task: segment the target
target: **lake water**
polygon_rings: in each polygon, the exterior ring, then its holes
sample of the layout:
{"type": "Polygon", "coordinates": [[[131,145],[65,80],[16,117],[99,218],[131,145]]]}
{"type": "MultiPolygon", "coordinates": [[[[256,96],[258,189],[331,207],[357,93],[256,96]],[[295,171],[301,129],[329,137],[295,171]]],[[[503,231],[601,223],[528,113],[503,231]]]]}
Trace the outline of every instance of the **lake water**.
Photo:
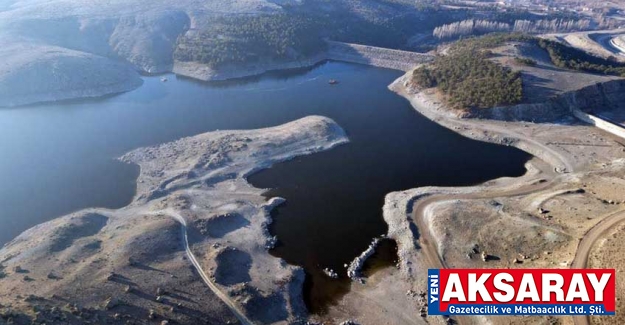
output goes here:
{"type": "Polygon", "coordinates": [[[59,103],[0,110],[0,207],[0,244],[7,242],[29,227],[76,210],[88,207],[119,208],[129,203],[134,193],[138,167],[118,162],[115,158],[134,148],[157,144],[217,129],[249,129],[277,125],[312,114],[328,116],[340,124],[347,132],[351,142],[332,150],[282,163],[252,176],[249,182],[258,187],[273,189],[266,196],[283,196],[288,202],[276,210],[271,231],[279,237],[279,245],[272,253],[294,264],[303,265],[312,276],[307,283],[309,304],[314,309],[324,303],[328,286],[341,287],[335,283],[326,284],[317,271],[327,266],[344,274],[343,264],[348,263],[368,246],[372,239],[385,233],[386,226],[381,217],[383,198],[387,192],[427,185],[470,185],[498,177],[522,175],[528,155],[516,149],[473,141],[462,137],[426,119],[414,111],[407,101],[388,90],[386,86],[402,74],[396,71],[338,62],[329,62],[307,70],[265,74],[261,77],[222,83],[201,83],[169,76],[169,82],[161,82],[159,77],[146,77],[144,85],[135,91],[102,99],[59,103]],[[341,82],[333,86],[328,84],[330,78],[341,82]]]}

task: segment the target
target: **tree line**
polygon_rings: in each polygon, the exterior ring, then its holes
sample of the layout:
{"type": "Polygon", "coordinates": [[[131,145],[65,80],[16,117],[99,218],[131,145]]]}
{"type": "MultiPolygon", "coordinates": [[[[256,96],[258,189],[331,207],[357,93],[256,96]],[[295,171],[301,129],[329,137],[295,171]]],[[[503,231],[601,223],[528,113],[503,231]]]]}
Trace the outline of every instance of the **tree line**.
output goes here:
{"type": "Polygon", "coordinates": [[[479,20],[469,19],[440,26],[435,28],[432,35],[439,39],[448,39],[471,35],[479,35],[496,32],[511,32],[532,33],[563,32],[585,30],[590,28],[590,20],[584,19],[577,20],[571,19],[563,19],[521,20],[516,20],[512,23],[483,20],[479,20]]]}
{"type": "Polygon", "coordinates": [[[495,33],[484,36],[469,38],[461,40],[453,44],[452,51],[463,51],[492,48],[511,41],[518,42],[524,42],[535,45],[548,53],[551,61],[554,65],[561,68],[600,74],[614,75],[618,76],[625,77],[625,64],[617,61],[613,58],[601,58],[559,42],[520,33],[495,33]]]}
{"type": "Polygon", "coordinates": [[[523,97],[523,83],[520,74],[489,60],[487,52],[470,49],[464,49],[460,51],[454,51],[447,55],[440,55],[429,65],[418,68],[413,72],[413,81],[419,86],[425,88],[436,87],[445,94],[448,102],[454,108],[488,108],[498,106],[515,104],[521,101],[523,97]]]}
{"type": "MultiPolygon", "coordinates": [[[[533,44],[546,51],[554,65],[563,68],[595,73],[625,76],[625,64],[613,60],[596,57],[581,50],[557,42],[519,33],[496,33],[481,37],[477,37],[460,40],[451,46],[447,55],[438,55],[432,63],[419,67],[413,71],[413,83],[422,88],[437,87],[445,96],[450,106],[457,108],[486,108],[517,104],[523,100],[523,82],[520,73],[489,60],[489,49],[503,44],[507,42],[525,42],[533,44]]],[[[536,65],[536,61],[530,59],[516,58],[516,62],[532,66],[536,65]]]]}
{"type": "Polygon", "coordinates": [[[180,37],[174,56],[175,60],[200,62],[215,67],[230,64],[257,62],[263,60],[277,60],[296,59],[314,54],[325,48],[325,42],[320,38],[318,30],[319,26],[309,18],[298,15],[274,14],[272,15],[244,16],[227,16],[218,18],[211,24],[209,28],[196,33],[180,37]]]}
{"type": "Polygon", "coordinates": [[[618,62],[614,59],[605,59],[591,55],[583,51],[563,44],[558,42],[542,39],[535,40],[539,46],[548,52],[552,62],[559,67],[599,74],[614,75],[625,77],[625,64],[618,62]]]}

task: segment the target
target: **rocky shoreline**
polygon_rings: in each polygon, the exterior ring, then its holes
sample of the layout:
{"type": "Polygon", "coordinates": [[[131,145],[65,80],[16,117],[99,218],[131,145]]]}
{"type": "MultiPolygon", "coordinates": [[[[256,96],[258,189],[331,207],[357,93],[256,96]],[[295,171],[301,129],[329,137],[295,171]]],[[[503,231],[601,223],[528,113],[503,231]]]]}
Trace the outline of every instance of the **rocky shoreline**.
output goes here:
{"type": "MultiPolygon", "coordinates": [[[[244,178],[255,171],[294,157],[329,149],[348,141],[344,131],[333,121],[322,117],[309,117],[276,127],[258,130],[212,132],[153,147],[137,149],[122,157],[123,161],[140,165],[141,170],[133,203],[119,210],[89,209],[36,226],[19,236],[0,251],[0,292],[19,290],[28,295],[27,299],[0,293],[0,306],[10,306],[10,314],[21,319],[32,319],[31,309],[38,308],[44,320],[70,316],[78,310],[85,317],[117,323],[131,319],[154,319],[173,320],[179,323],[245,321],[280,324],[305,324],[308,316],[302,299],[303,271],[269,255],[267,251],[275,242],[267,230],[271,209],[284,201],[276,197],[267,202],[262,195],[263,190],[251,187],[244,178]],[[189,273],[189,257],[199,260],[194,271],[206,275],[208,283],[217,288],[211,292],[197,280],[197,273],[189,273]],[[178,289],[191,293],[189,303],[170,293],[178,289]],[[189,240],[186,255],[180,244],[181,236],[189,240]],[[82,300],[76,290],[87,292],[90,296],[82,300]],[[207,295],[213,300],[208,305],[199,298],[207,295]],[[145,301],[134,299],[138,294],[152,298],[145,301]],[[146,279],[146,272],[155,272],[151,279],[146,279]],[[70,300],[64,307],[56,302],[70,300]]],[[[436,223],[440,215],[433,211],[447,204],[475,198],[483,194],[525,193],[526,188],[537,190],[564,183],[572,187],[589,167],[589,158],[550,141],[559,137],[570,142],[568,132],[593,138],[593,127],[581,126],[574,119],[563,119],[551,124],[464,119],[442,105],[433,93],[411,89],[410,72],[395,81],[389,88],[408,99],[416,110],[430,119],[462,135],[476,140],[517,147],[538,157],[527,164],[528,171],[523,177],[497,179],[478,186],[458,188],[420,188],[387,194],[382,214],[389,227],[388,237],[398,242],[399,269],[392,279],[394,291],[390,292],[375,286],[388,280],[377,280],[354,289],[361,295],[371,294],[368,290],[376,290],[377,299],[397,298],[398,291],[404,300],[401,304],[414,304],[408,315],[401,316],[419,323],[426,307],[421,295],[425,290],[424,266],[455,249],[447,239],[435,236],[440,230],[436,223]],[[434,234],[427,249],[420,240],[425,233],[434,234]],[[423,219],[417,220],[414,214],[417,206],[423,207],[423,219]],[[438,197],[443,201],[424,205],[438,197]]],[[[622,154],[617,144],[598,144],[597,157],[605,164],[622,154]]],[[[375,248],[375,242],[349,267],[353,276],[375,248]]],[[[359,311],[366,309],[367,305],[358,305],[359,311]]],[[[457,263],[450,259],[443,263],[457,263]]]]}
{"type": "Polygon", "coordinates": [[[265,62],[259,63],[227,66],[216,69],[201,63],[174,61],[173,73],[183,76],[203,81],[220,81],[259,75],[270,71],[308,68],[325,61],[332,60],[352,63],[369,65],[377,67],[406,71],[433,59],[433,55],[377,47],[331,41],[327,41],[328,45],[328,50],[311,57],[297,60],[280,62],[265,62]]]}
{"type": "Polygon", "coordinates": [[[253,188],[244,178],[250,173],[278,162],[329,149],[347,142],[346,133],[333,121],[325,117],[311,116],[276,127],[256,130],[209,132],[153,147],[137,149],[123,156],[123,161],[140,165],[140,175],[137,181],[137,194],[130,205],[119,210],[87,209],[34,227],[23,233],[0,250],[0,319],[7,317],[29,323],[34,319],[49,322],[65,317],[71,325],[79,322],[76,317],[100,323],[125,324],[129,321],[139,324],[150,323],[156,320],[188,324],[209,323],[222,324],[239,322],[243,324],[304,324],[308,317],[302,296],[304,271],[270,255],[267,251],[273,240],[267,231],[271,209],[283,201],[279,198],[266,201],[262,189],[253,188]]]}
{"type": "Polygon", "coordinates": [[[0,53],[3,57],[7,57],[11,65],[25,68],[0,71],[0,90],[0,107],[22,106],[30,104],[84,98],[93,98],[130,91],[140,87],[143,81],[135,70],[139,69],[148,73],[164,73],[170,71],[177,75],[203,81],[221,81],[255,76],[272,71],[307,68],[312,67],[324,61],[333,60],[406,71],[417,65],[430,61],[432,55],[362,45],[328,41],[328,50],[311,57],[291,61],[259,63],[227,66],[215,69],[201,63],[176,61],[172,64],[158,65],[150,64],[143,66],[141,62],[133,62],[134,66],[128,63],[118,62],[102,56],[45,45],[27,45],[17,42],[0,53]],[[43,71],[49,70],[52,66],[56,68],[47,75],[32,78],[34,68],[43,71]]]}
{"type": "MultiPolygon", "coordinates": [[[[536,209],[561,196],[576,194],[582,196],[589,192],[579,189],[582,184],[590,183],[596,173],[602,173],[607,180],[620,174],[625,150],[613,137],[591,126],[579,122],[571,115],[564,115],[550,122],[537,123],[468,118],[444,106],[433,91],[412,89],[410,72],[392,83],[389,88],[410,101],[415,110],[433,121],[462,135],[480,141],[513,146],[536,156],[526,164],[528,172],[521,177],[496,179],[477,186],[444,188],[436,187],[425,187],[390,193],[386,196],[383,211],[384,218],[389,227],[388,237],[398,243],[399,273],[393,280],[394,284],[418,295],[426,292],[426,268],[455,267],[463,268],[472,267],[529,267],[554,267],[554,261],[561,261],[560,266],[568,266],[578,243],[577,239],[604,217],[606,205],[598,203],[594,195],[614,196],[614,190],[606,190],[615,183],[600,181],[595,183],[589,199],[578,197],[584,203],[571,203],[563,205],[558,212],[549,212],[557,216],[544,216],[544,209],[536,209]],[[550,234],[551,238],[560,238],[555,242],[534,234],[525,234],[529,229],[550,234]],[[501,216],[506,215],[506,231],[502,231],[501,216]],[[580,215],[574,211],[583,206],[585,212],[580,215]],[[495,262],[489,260],[490,253],[498,256],[495,262]],[[483,259],[470,257],[480,253],[483,259]],[[580,142],[575,148],[567,144],[580,142]],[[582,144],[581,142],[594,142],[598,144],[582,144]],[[528,243],[526,237],[535,239],[528,243]]],[[[473,324],[487,322],[495,324],[507,324],[513,319],[457,318],[459,324],[473,324]]],[[[590,92],[600,94],[622,83],[615,82],[604,86],[595,86],[604,91],[597,92],[592,88],[581,91],[586,94],[590,92]]],[[[585,96],[573,104],[585,105],[593,96],[585,96]]],[[[528,318],[525,323],[529,324],[543,321],[536,318],[528,318]]]]}
{"type": "Polygon", "coordinates": [[[214,69],[207,65],[196,62],[189,62],[175,61],[173,67],[172,72],[178,75],[202,81],[226,81],[224,80],[243,78],[258,75],[272,71],[306,68],[313,66],[328,59],[324,52],[313,57],[294,61],[280,62],[269,62],[257,64],[239,65],[226,66],[219,69],[214,69]]]}
{"type": "Polygon", "coordinates": [[[375,252],[375,250],[383,238],[375,238],[365,251],[359,256],[354,259],[350,264],[347,270],[347,274],[349,278],[360,283],[364,283],[364,279],[361,276],[361,271],[367,259],[372,256],[375,252]]]}
{"type": "Polygon", "coordinates": [[[54,91],[47,93],[31,94],[14,98],[7,98],[0,102],[0,107],[15,107],[46,103],[50,103],[82,99],[92,99],[124,93],[136,89],[144,83],[139,79],[131,79],[119,83],[107,85],[96,86],[88,88],[59,91],[54,91]]]}

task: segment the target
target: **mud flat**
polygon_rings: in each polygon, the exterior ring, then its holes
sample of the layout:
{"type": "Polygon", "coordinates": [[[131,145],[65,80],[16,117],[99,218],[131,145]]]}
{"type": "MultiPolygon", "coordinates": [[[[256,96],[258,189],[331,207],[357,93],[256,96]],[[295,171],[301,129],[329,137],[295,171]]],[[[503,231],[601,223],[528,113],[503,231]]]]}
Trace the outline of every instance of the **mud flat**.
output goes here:
{"type": "Polygon", "coordinates": [[[250,186],[244,178],[254,171],[294,157],[329,149],[348,141],[344,131],[329,118],[311,116],[280,126],[258,130],[210,132],[154,147],[137,149],[123,156],[121,160],[141,166],[136,195],[131,205],[118,210],[88,209],[37,226],[23,233],[0,250],[0,320],[26,324],[34,320],[49,323],[82,324],[88,321],[94,323],[124,324],[131,322],[140,324],[167,321],[183,324],[295,324],[305,322],[308,317],[301,294],[304,271],[269,255],[267,251],[274,243],[266,228],[270,221],[270,210],[282,201],[279,197],[266,201],[261,190],[250,186]]]}
{"type": "MultiPolygon", "coordinates": [[[[393,285],[402,290],[385,290],[391,300],[410,301],[412,314],[409,321],[398,320],[397,324],[419,324],[427,307],[423,297],[426,291],[426,268],[452,267],[499,268],[520,267],[569,268],[583,248],[579,241],[594,234],[590,230],[623,211],[623,200],[617,196],[625,190],[625,148],[618,138],[567,116],[557,121],[547,123],[511,122],[460,118],[458,113],[445,107],[434,90],[417,90],[412,88],[410,71],[389,87],[408,99],[416,110],[430,119],[467,137],[482,141],[514,146],[537,157],[527,163],[527,174],[518,178],[500,178],[477,186],[449,188],[426,187],[387,194],[383,211],[389,230],[388,236],[397,241],[400,261],[397,272],[393,271],[393,285]]],[[[588,324],[587,318],[501,318],[466,317],[456,319],[460,324],[481,324],[488,322],[495,324],[531,324],[541,321],[558,321],[567,323],[588,324]]],[[[363,315],[364,319],[376,317],[375,304],[355,303],[359,298],[381,288],[374,286],[352,290],[359,295],[346,295],[344,303],[363,315]]],[[[430,323],[444,323],[443,318],[427,318],[430,323]]],[[[616,320],[604,318],[603,322],[618,324],[616,320]]]]}

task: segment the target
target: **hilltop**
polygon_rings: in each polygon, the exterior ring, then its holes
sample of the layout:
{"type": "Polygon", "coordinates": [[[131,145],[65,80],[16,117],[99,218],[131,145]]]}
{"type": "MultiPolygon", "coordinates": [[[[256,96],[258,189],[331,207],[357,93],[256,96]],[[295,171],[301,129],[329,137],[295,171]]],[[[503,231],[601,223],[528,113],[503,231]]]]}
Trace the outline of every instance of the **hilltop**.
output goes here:
{"type": "Polygon", "coordinates": [[[228,75],[230,70],[248,66],[253,74],[263,72],[267,66],[296,63],[311,58],[325,49],[324,37],[400,48],[411,35],[403,28],[426,17],[410,2],[377,0],[357,1],[278,1],[268,0],[204,1],[194,0],[172,1],[167,0],[147,1],[143,0],[94,2],[76,0],[48,1],[36,0],[32,1],[5,1],[0,8],[0,55],[3,65],[0,69],[0,82],[4,87],[2,106],[19,105],[42,101],[95,96],[132,90],[138,86],[137,73],[157,74],[174,70],[183,74],[194,75],[197,69],[216,69],[215,76],[228,75]],[[40,74],[36,81],[32,76],[53,66],[53,72],[40,74]],[[185,73],[190,65],[194,69],[185,73]],[[88,67],[83,63],[89,59],[88,67]],[[19,52],[19,59],[13,57],[19,52]]]}

